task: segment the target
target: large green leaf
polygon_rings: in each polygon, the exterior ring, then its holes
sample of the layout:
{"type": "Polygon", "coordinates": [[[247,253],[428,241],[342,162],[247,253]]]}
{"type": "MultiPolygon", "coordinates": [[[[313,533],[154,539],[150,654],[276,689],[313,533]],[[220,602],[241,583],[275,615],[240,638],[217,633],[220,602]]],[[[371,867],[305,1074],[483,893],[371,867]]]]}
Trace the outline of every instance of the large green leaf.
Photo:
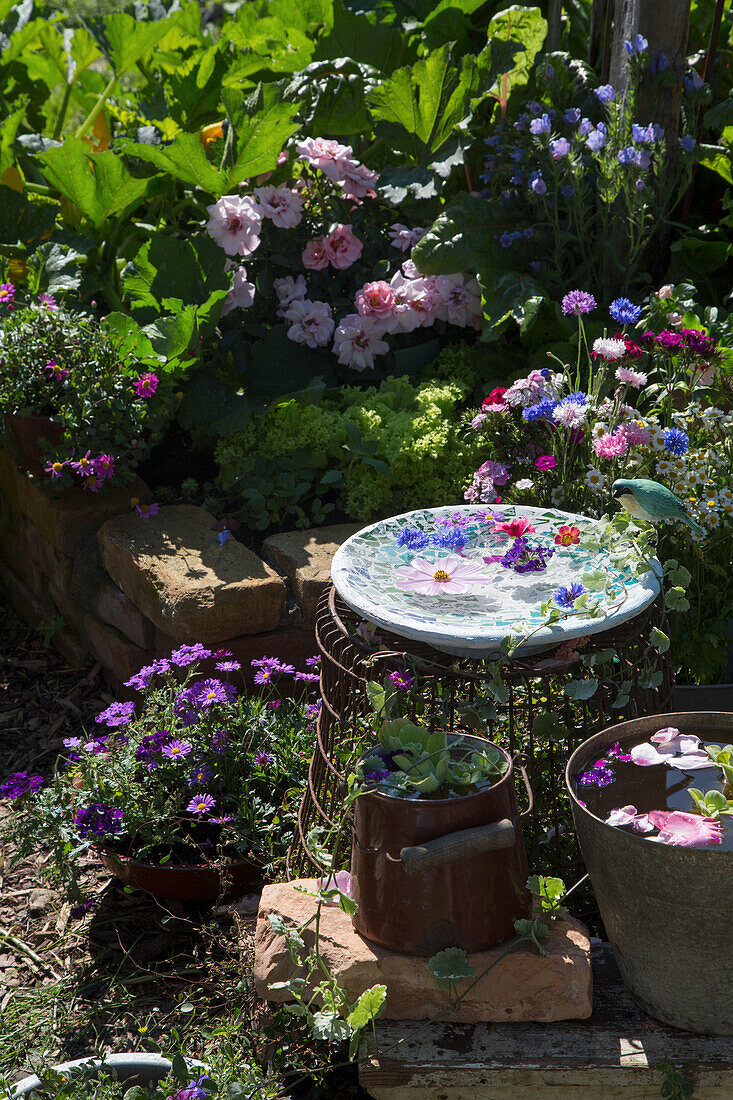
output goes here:
{"type": "Polygon", "coordinates": [[[329,34],[318,41],[314,57],[316,61],[340,58],[350,58],[355,61],[365,63],[387,74],[414,59],[415,52],[399,24],[388,24],[362,14],[356,14],[346,9],[341,0],[335,0],[333,25],[329,34]]]}
{"type": "Polygon", "coordinates": [[[413,250],[412,257],[421,272],[430,275],[451,273],[466,270],[478,270],[496,249],[496,237],[500,214],[490,202],[480,196],[462,192],[446,206],[428,233],[413,250]]]}
{"type": "Polygon", "coordinates": [[[131,70],[133,66],[155,47],[164,37],[170,28],[168,19],[142,22],[125,13],[119,12],[109,15],[105,20],[105,34],[109,45],[110,57],[116,73],[120,75],[131,70]]]}
{"type": "Polygon", "coordinates": [[[171,144],[159,146],[127,141],[116,142],[116,148],[125,153],[136,156],[142,160],[153,164],[179,180],[199,187],[218,198],[222,192],[222,175],[208,160],[198,134],[188,133],[178,133],[171,144]]]}
{"type": "Polygon", "coordinates": [[[182,358],[192,358],[190,350],[196,326],[196,307],[192,305],[183,306],[179,299],[177,303],[178,308],[175,314],[162,317],[152,324],[145,326],[142,331],[150,340],[155,352],[168,362],[177,365],[177,361],[182,358]]]}
{"type": "Polygon", "coordinates": [[[545,288],[533,277],[519,272],[483,268],[479,273],[479,281],[482,291],[485,320],[491,328],[498,328],[512,318],[519,326],[521,335],[526,335],[535,319],[546,296],[545,288]]]}
{"type": "Polygon", "coordinates": [[[539,7],[531,7],[514,5],[499,12],[490,20],[487,32],[490,42],[522,42],[523,50],[518,62],[511,71],[502,76],[497,97],[505,106],[513,89],[527,83],[534,59],[543,46],[548,27],[539,7]]]}
{"type": "Polygon", "coordinates": [[[29,245],[36,243],[53,229],[58,206],[42,203],[29,202],[26,197],[4,185],[0,185],[0,245],[24,249],[29,245]]]}
{"type": "Polygon", "coordinates": [[[347,1021],[354,1030],[361,1030],[378,1017],[386,998],[387,986],[378,984],[369,988],[362,993],[347,1016],[347,1021]]]}
{"type": "Polygon", "coordinates": [[[133,260],[124,271],[124,290],[132,301],[133,308],[152,308],[159,312],[165,298],[177,298],[196,305],[202,305],[214,290],[228,290],[229,281],[224,271],[221,249],[208,235],[181,239],[162,233],[155,233],[142,246],[133,260]]]}
{"type": "Polygon", "coordinates": [[[136,206],[147,192],[149,180],[132,177],[120,158],[112,152],[92,153],[88,143],[68,135],[62,146],[50,149],[38,158],[42,163],[47,181],[77,206],[94,227],[99,229],[107,222],[129,208],[136,206]]]}
{"type": "Polygon", "coordinates": [[[226,21],[221,33],[239,50],[245,53],[245,62],[254,61],[250,71],[265,70],[278,73],[299,71],[310,63],[314,50],[314,40],[298,27],[271,16],[258,16],[253,8],[247,5],[239,10],[237,21],[226,21]]]}
{"type": "Polygon", "coordinates": [[[235,165],[228,174],[227,185],[228,190],[239,186],[240,182],[275,168],[278,156],[288,139],[298,128],[298,123],[293,121],[297,112],[297,106],[283,101],[281,88],[274,84],[259,84],[256,90],[246,98],[236,119],[234,119],[237,148],[235,165]]]}

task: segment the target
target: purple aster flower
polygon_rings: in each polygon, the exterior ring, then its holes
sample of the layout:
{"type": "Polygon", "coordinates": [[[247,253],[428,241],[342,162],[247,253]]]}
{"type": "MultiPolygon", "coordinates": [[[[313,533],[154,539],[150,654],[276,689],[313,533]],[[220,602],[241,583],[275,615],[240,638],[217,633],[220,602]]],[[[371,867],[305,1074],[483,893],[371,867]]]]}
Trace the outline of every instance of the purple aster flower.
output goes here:
{"type": "Polygon", "coordinates": [[[240,670],[242,666],[240,662],[233,660],[227,660],[216,663],[216,670],[227,672],[234,672],[240,670]]]}
{"type": "Polygon", "coordinates": [[[664,445],[668,452],[678,457],[684,455],[689,448],[689,436],[682,430],[675,428],[667,428],[664,433],[664,445]]]}
{"type": "Polygon", "coordinates": [[[615,100],[615,92],[611,84],[607,84],[601,86],[595,90],[595,94],[601,103],[606,103],[615,100]]]}
{"type": "Polygon", "coordinates": [[[395,686],[399,691],[406,692],[411,689],[414,683],[414,676],[404,669],[399,669],[389,674],[388,678],[395,686]]]}
{"type": "Polygon", "coordinates": [[[373,771],[365,773],[363,776],[364,780],[371,782],[379,782],[390,778],[393,773],[385,769],[378,769],[373,771]]]}
{"type": "Polygon", "coordinates": [[[218,702],[228,703],[236,697],[237,689],[232,685],[216,679],[205,679],[191,686],[193,702],[201,709],[206,709],[218,702]]]}
{"type": "Polygon", "coordinates": [[[634,305],[629,299],[621,297],[614,300],[609,307],[609,313],[614,320],[621,324],[635,324],[638,320],[641,314],[641,307],[634,305]]]}
{"type": "Polygon", "coordinates": [[[223,753],[229,742],[229,736],[227,730],[224,728],[219,728],[213,735],[211,743],[212,750],[217,754],[223,753]]]}
{"type": "Polygon", "coordinates": [[[304,672],[296,671],[293,678],[297,681],[316,683],[321,681],[320,673],[316,672],[317,673],[304,672]]]}
{"type": "Polygon", "coordinates": [[[80,737],[72,737],[63,739],[63,744],[65,748],[70,749],[75,749],[79,747],[82,743],[80,737]]]}
{"type": "Polygon", "coordinates": [[[221,825],[229,823],[233,820],[233,815],[222,815],[224,816],[212,817],[209,818],[209,822],[213,824],[217,824],[221,825]]]}
{"type": "Polygon", "coordinates": [[[254,755],[253,760],[255,765],[261,767],[266,767],[275,763],[275,757],[272,753],[264,751],[260,751],[254,755]]]}
{"type": "Polygon", "coordinates": [[[188,785],[191,787],[205,786],[213,777],[213,770],[205,764],[198,764],[191,772],[189,776],[188,785]]]}
{"type": "Polygon", "coordinates": [[[209,794],[195,795],[186,807],[187,811],[199,816],[210,812],[216,805],[216,800],[209,794]]]}
{"type": "Polygon", "coordinates": [[[564,315],[579,314],[587,314],[596,308],[597,303],[593,295],[587,292],[580,290],[574,290],[565,295],[562,300],[562,312],[564,315]]]}
{"type": "Polygon", "coordinates": [[[98,715],[94,720],[99,724],[104,724],[110,727],[118,727],[128,724],[132,719],[135,708],[135,702],[114,702],[105,710],[98,715]]]}
{"type": "Polygon", "coordinates": [[[308,723],[306,727],[309,731],[315,728],[315,724],[321,709],[321,699],[316,702],[306,707],[305,714],[308,723]]]}
{"type": "Polygon", "coordinates": [[[398,547],[405,547],[411,550],[418,550],[422,549],[428,545],[429,537],[426,533],[416,528],[403,528],[400,532],[396,541],[398,547]]]}
{"type": "Polygon", "coordinates": [[[138,761],[147,761],[151,759],[154,754],[160,752],[162,748],[172,740],[171,735],[168,730],[161,730],[150,734],[143,736],[136,750],[135,756],[138,761]]]}
{"type": "Polygon", "coordinates": [[[70,376],[70,370],[57,363],[57,362],[53,357],[46,361],[45,369],[52,378],[59,380],[64,380],[70,376]]]}
{"type": "Polygon", "coordinates": [[[27,771],[20,771],[9,775],[3,784],[0,784],[0,797],[13,800],[18,798],[28,792],[34,792],[42,786],[44,781],[42,776],[36,775],[29,775],[27,771]]]}
{"type": "Polygon", "coordinates": [[[573,609],[576,600],[588,591],[582,584],[576,582],[567,587],[560,587],[553,592],[553,600],[558,607],[569,610],[573,609]]]}
{"type": "Polygon", "coordinates": [[[139,377],[133,384],[133,388],[138,396],[144,398],[152,396],[156,391],[159,381],[157,377],[154,373],[150,372],[139,377]]]}
{"type": "Polygon", "coordinates": [[[275,700],[270,700],[265,704],[268,709],[276,710],[280,708],[282,704],[282,701],[278,699],[273,699],[275,700]]]}
{"type": "Polygon", "coordinates": [[[174,739],[164,746],[161,751],[162,755],[173,761],[177,761],[183,759],[190,754],[192,746],[189,742],[174,739]]]}
{"type": "Polygon", "coordinates": [[[273,657],[265,657],[257,659],[252,659],[250,663],[253,668],[266,668],[274,671],[278,669],[280,663],[278,659],[273,657]]]}
{"type": "Polygon", "coordinates": [[[275,681],[278,670],[271,667],[259,667],[253,678],[253,682],[258,685],[268,685],[274,683],[275,681]]]}
{"type": "MultiPolygon", "coordinates": [[[[545,570],[549,559],[555,552],[555,547],[545,547],[540,544],[531,545],[525,535],[514,539],[512,546],[503,556],[498,559],[503,568],[509,568],[518,573],[523,574],[533,572],[541,572],[545,570]]],[[[497,556],[492,556],[490,560],[495,561],[497,556]]]]}
{"type": "Polygon", "coordinates": [[[75,821],[79,836],[83,838],[92,835],[102,836],[106,834],[115,834],[121,832],[122,812],[109,804],[100,803],[75,811],[75,821]]]}
{"type": "Polygon", "coordinates": [[[179,667],[185,667],[197,661],[206,659],[212,656],[211,650],[207,649],[200,643],[196,643],[192,645],[183,645],[169,655],[171,663],[179,667]]]}
{"type": "Polygon", "coordinates": [[[307,658],[305,662],[306,666],[311,667],[319,667],[322,659],[320,653],[307,658]]]}

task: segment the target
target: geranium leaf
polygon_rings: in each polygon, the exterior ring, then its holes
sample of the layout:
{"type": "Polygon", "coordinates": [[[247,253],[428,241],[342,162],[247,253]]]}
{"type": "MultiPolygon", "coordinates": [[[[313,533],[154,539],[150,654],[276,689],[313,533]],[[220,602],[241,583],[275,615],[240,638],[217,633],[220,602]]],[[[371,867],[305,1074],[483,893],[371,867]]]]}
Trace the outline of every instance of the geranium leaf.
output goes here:
{"type": "Polygon", "coordinates": [[[468,963],[467,953],[463,949],[452,947],[439,952],[427,960],[427,967],[434,976],[438,987],[447,991],[455,984],[464,978],[473,976],[476,972],[477,968],[468,963]]]}

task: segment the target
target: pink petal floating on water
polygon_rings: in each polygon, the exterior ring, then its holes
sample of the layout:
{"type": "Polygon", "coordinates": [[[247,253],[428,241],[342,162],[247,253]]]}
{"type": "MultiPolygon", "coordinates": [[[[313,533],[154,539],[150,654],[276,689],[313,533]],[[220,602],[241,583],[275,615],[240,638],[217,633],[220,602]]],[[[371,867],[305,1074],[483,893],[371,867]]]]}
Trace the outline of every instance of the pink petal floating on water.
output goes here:
{"type": "Polygon", "coordinates": [[[653,830],[655,828],[649,820],[649,814],[638,814],[633,821],[633,827],[635,832],[647,833],[653,830]]]}
{"type": "Polygon", "coordinates": [[[673,756],[668,759],[668,763],[673,767],[683,771],[693,770],[712,767],[712,762],[710,756],[704,751],[673,756]]]}
{"type": "Polygon", "coordinates": [[[673,727],[668,727],[661,729],[651,736],[651,742],[660,745],[665,745],[676,738],[680,735],[680,731],[673,727]]]}
{"type": "Polygon", "coordinates": [[[658,764],[668,763],[670,757],[660,754],[656,747],[649,743],[642,743],[632,748],[630,754],[632,761],[639,766],[652,766],[658,764]]]}
{"type": "Polygon", "coordinates": [[[651,811],[648,816],[651,823],[661,830],[656,841],[672,846],[681,846],[697,848],[722,843],[722,830],[719,820],[681,811],[651,811]]]}
{"type": "Polygon", "coordinates": [[[630,805],[617,809],[612,809],[604,823],[614,826],[619,826],[633,824],[637,814],[636,807],[630,805]]]}

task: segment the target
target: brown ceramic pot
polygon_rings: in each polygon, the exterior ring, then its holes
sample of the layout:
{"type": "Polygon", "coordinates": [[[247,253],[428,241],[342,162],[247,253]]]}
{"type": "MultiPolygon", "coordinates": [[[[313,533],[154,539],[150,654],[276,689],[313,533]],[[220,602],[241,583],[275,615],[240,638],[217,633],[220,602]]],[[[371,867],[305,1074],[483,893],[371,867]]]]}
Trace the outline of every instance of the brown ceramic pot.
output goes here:
{"type": "Polygon", "coordinates": [[[171,865],[146,863],[99,848],[98,853],[103,865],[126,885],[141,889],[157,897],[187,901],[208,901],[242,894],[260,873],[260,867],[246,860],[233,861],[220,871],[217,867],[206,864],[196,865],[171,865]]]}
{"type": "MultiPolygon", "coordinates": [[[[354,928],[367,939],[401,953],[428,956],[453,945],[470,952],[488,949],[514,936],[514,921],[531,913],[531,898],[525,886],[529,872],[515,795],[515,771],[508,754],[500,749],[508,764],[504,777],[489,788],[461,798],[406,800],[371,791],[356,799],[351,860],[352,894],[359,907],[353,918],[354,928]]],[[[467,735],[463,740],[476,742],[477,749],[486,749],[487,740],[467,735]]]]}

